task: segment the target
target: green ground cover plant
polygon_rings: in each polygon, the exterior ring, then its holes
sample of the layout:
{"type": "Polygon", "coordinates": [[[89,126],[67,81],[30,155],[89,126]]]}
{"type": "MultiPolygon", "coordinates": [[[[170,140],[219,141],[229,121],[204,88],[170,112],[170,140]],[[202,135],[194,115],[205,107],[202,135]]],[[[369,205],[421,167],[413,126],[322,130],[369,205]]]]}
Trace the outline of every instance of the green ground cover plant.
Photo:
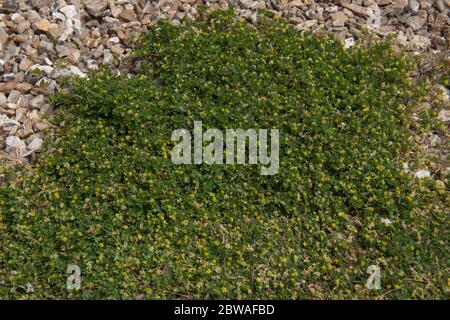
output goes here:
{"type": "Polygon", "coordinates": [[[401,168],[415,144],[413,136],[418,124],[410,116],[410,109],[426,94],[418,80],[411,77],[415,62],[396,50],[387,42],[362,44],[345,50],[339,41],[328,35],[302,35],[285,21],[260,17],[257,28],[235,18],[232,11],[201,12],[198,19],[176,27],[161,21],[139,40],[134,55],[142,63],[131,80],[104,69],[90,74],[88,78],[69,81],[68,91],[52,98],[60,110],[53,121],[59,124],[57,135],[47,143],[38,163],[30,173],[17,174],[4,168],[0,190],[0,296],[4,298],[157,298],[246,298],[250,299],[353,298],[445,298],[448,291],[448,190],[429,179],[415,180],[401,168]],[[257,165],[175,165],[170,161],[172,131],[179,128],[191,129],[195,120],[201,120],[206,128],[276,128],[280,130],[280,169],[275,176],[261,176],[257,165]],[[82,289],[70,291],[66,288],[66,269],[69,264],[79,264],[82,274],[82,289]],[[368,265],[380,265],[382,290],[366,290],[365,285],[368,265]]]}

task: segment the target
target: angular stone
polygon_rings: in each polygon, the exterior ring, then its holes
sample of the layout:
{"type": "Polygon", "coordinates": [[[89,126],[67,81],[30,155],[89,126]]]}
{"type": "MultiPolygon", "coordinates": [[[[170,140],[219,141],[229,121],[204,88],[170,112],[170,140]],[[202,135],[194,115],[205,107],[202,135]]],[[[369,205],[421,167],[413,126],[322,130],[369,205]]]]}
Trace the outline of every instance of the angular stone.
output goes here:
{"type": "Polygon", "coordinates": [[[17,90],[11,90],[8,96],[7,102],[10,103],[14,103],[14,104],[18,103],[20,99],[23,99],[23,95],[17,90]]]}
{"type": "Polygon", "coordinates": [[[49,29],[51,25],[49,21],[47,19],[43,19],[39,21],[35,24],[36,29],[42,32],[48,32],[49,29]]]}
{"type": "Polygon", "coordinates": [[[343,7],[349,10],[355,14],[362,17],[369,17],[370,15],[368,9],[364,7],[360,6],[356,4],[343,2],[341,3],[342,7],[343,7]]]}
{"type": "Polygon", "coordinates": [[[137,19],[135,12],[133,10],[129,10],[127,9],[128,10],[124,10],[120,13],[119,17],[125,20],[130,22],[138,20],[137,19]]]}
{"type": "Polygon", "coordinates": [[[82,72],[79,68],[75,66],[71,66],[70,69],[71,74],[79,77],[82,78],[86,77],[86,74],[82,72]]]}
{"type": "Polygon", "coordinates": [[[58,25],[54,24],[49,28],[47,33],[50,37],[51,39],[55,40],[59,38],[63,32],[64,30],[64,24],[58,25]]]}
{"type": "Polygon", "coordinates": [[[7,100],[5,94],[2,92],[0,92],[0,107],[5,107],[7,103],[7,100]]]}
{"type": "Polygon", "coordinates": [[[415,14],[417,14],[420,8],[420,4],[418,0],[409,0],[408,2],[407,9],[410,13],[415,14]]]}
{"type": "Polygon", "coordinates": [[[28,119],[28,120],[25,121],[22,126],[21,131],[22,138],[25,138],[34,133],[33,131],[32,122],[32,121],[28,119]]]}
{"type": "Polygon", "coordinates": [[[29,40],[29,36],[24,34],[19,34],[21,35],[15,35],[13,39],[15,41],[13,42],[20,43],[24,43],[28,41],[29,40]]]}
{"type": "Polygon", "coordinates": [[[18,6],[18,2],[15,0],[6,0],[2,5],[1,9],[0,7],[0,12],[7,13],[12,13],[17,12],[19,8],[18,6]]]}
{"type": "Polygon", "coordinates": [[[308,20],[304,22],[297,25],[295,28],[299,29],[297,30],[302,30],[311,28],[317,24],[317,20],[308,20]]]}
{"type": "Polygon", "coordinates": [[[6,116],[7,115],[0,114],[0,132],[2,132],[2,131],[8,134],[9,135],[14,135],[17,131],[20,125],[21,124],[17,121],[6,116]]]}
{"type": "Polygon", "coordinates": [[[118,54],[119,55],[123,53],[124,51],[124,47],[123,49],[121,45],[113,45],[111,46],[111,50],[114,54],[118,54]]]}
{"type": "Polygon", "coordinates": [[[114,58],[112,54],[109,50],[105,50],[104,54],[103,55],[103,64],[110,65],[114,62],[114,58]]]}
{"type": "Polygon", "coordinates": [[[22,59],[19,65],[19,69],[22,71],[27,71],[33,64],[34,63],[30,60],[26,58],[24,59],[22,59]]]}
{"type": "Polygon", "coordinates": [[[16,80],[12,80],[12,81],[4,83],[1,83],[0,81],[0,92],[7,93],[8,93],[13,90],[17,82],[16,80]]]}
{"type": "Polygon", "coordinates": [[[7,41],[9,37],[7,32],[0,26],[0,43],[6,43],[6,41],[7,41]]]}
{"type": "Polygon", "coordinates": [[[78,14],[78,13],[77,9],[75,5],[68,5],[58,10],[60,11],[65,15],[67,19],[71,19],[75,18],[78,14]]]}
{"type": "Polygon", "coordinates": [[[20,154],[22,152],[26,150],[26,145],[24,141],[23,141],[19,138],[15,136],[8,136],[5,141],[6,147],[6,152],[16,152],[20,154]]]}
{"type": "Polygon", "coordinates": [[[27,147],[29,150],[34,152],[40,150],[43,144],[43,140],[40,138],[36,136],[32,138],[27,147]]]}
{"type": "Polygon", "coordinates": [[[65,45],[56,45],[55,49],[56,49],[57,54],[59,58],[65,57],[69,55],[72,51],[74,49],[70,47],[65,45]]]}
{"type": "Polygon", "coordinates": [[[11,125],[20,125],[16,120],[12,119],[7,116],[3,114],[0,114],[0,128],[4,129],[4,126],[11,125]]]}
{"type": "Polygon", "coordinates": [[[25,21],[20,23],[17,25],[17,31],[19,34],[24,33],[29,29],[31,24],[30,23],[29,21],[25,21]]]}
{"type": "Polygon", "coordinates": [[[336,27],[341,27],[345,26],[345,23],[348,19],[344,12],[340,11],[337,12],[329,14],[332,20],[332,25],[336,27]]]}
{"type": "Polygon", "coordinates": [[[19,123],[23,123],[26,120],[27,108],[19,108],[16,110],[15,119],[15,120],[21,122],[19,123]]]}
{"type": "Polygon", "coordinates": [[[296,24],[296,25],[304,22],[304,21],[305,20],[300,17],[291,17],[289,20],[291,23],[296,24]]]}
{"type": "Polygon", "coordinates": [[[41,93],[41,95],[39,95],[30,100],[29,105],[32,109],[40,109],[41,107],[44,103],[44,97],[41,93]]]}
{"type": "Polygon", "coordinates": [[[393,6],[400,9],[404,9],[408,4],[409,1],[407,0],[392,0],[391,2],[393,6]]]}
{"type": "Polygon", "coordinates": [[[73,24],[72,20],[67,20],[66,22],[65,20],[65,25],[63,26],[62,31],[58,39],[59,41],[63,42],[67,40],[74,32],[73,24]]]}
{"type": "Polygon", "coordinates": [[[413,29],[413,31],[416,31],[422,28],[422,20],[419,16],[415,15],[417,16],[410,16],[405,19],[404,18],[404,23],[413,29]]]}
{"type": "Polygon", "coordinates": [[[29,92],[32,88],[33,87],[32,84],[24,82],[20,82],[22,83],[18,83],[15,85],[15,89],[21,92],[21,93],[25,93],[29,92]]]}
{"type": "Polygon", "coordinates": [[[70,63],[74,64],[78,64],[79,61],[81,56],[80,52],[77,50],[73,50],[68,54],[66,58],[70,63]]]}
{"type": "Polygon", "coordinates": [[[48,122],[42,121],[33,121],[33,126],[35,131],[39,132],[44,131],[49,128],[50,128],[50,124],[48,122]]]}
{"type": "Polygon", "coordinates": [[[388,5],[385,9],[383,13],[384,15],[395,16],[399,16],[403,13],[405,9],[408,4],[408,0],[393,0],[391,5],[388,5]]]}
{"type": "Polygon", "coordinates": [[[48,104],[45,104],[41,106],[40,111],[43,114],[50,114],[53,110],[53,109],[52,105],[48,104]]]}
{"type": "Polygon", "coordinates": [[[249,9],[253,6],[254,2],[251,0],[239,0],[239,3],[241,7],[245,9],[249,9]]]}
{"type": "Polygon", "coordinates": [[[108,6],[108,2],[105,0],[90,0],[85,3],[85,6],[88,13],[94,17],[101,17],[105,15],[105,11],[107,10],[108,6]]]}

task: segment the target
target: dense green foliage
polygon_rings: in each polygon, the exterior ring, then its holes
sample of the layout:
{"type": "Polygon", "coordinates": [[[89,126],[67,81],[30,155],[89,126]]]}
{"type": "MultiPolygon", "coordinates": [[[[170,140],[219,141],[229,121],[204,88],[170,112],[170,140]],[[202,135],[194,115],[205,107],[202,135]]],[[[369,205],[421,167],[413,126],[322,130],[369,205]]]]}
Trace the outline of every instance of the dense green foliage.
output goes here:
{"type": "Polygon", "coordinates": [[[54,97],[61,110],[55,119],[62,124],[56,140],[49,143],[33,173],[20,177],[12,177],[0,187],[0,296],[28,298],[272,298],[403,298],[444,297],[447,286],[446,249],[447,216],[444,190],[435,187],[432,181],[414,183],[402,169],[402,163],[412,146],[411,120],[408,114],[411,103],[420,97],[420,88],[409,76],[415,65],[386,43],[362,45],[346,50],[339,41],[329,36],[301,35],[284,21],[260,20],[257,28],[235,19],[232,13],[221,11],[202,15],[195,21],[177,27],[161,22],[142,38],[134,54],[143,63],[132,80],[103,70],[72,82],[68,93],[54,97]],[[172,131],[179,128],[192,129],[194,120],[202,120],[205,128],[277,128],[281,131],[280,170],[275,176],[261,176],[257,165],[174,165],[170,159],[172,131]],[[66,288],[67,264],[77,263],[82,269],[82,289],[70,292],[66,288]],[[381,267],[383,289],[370,291],[365,288],[366,270],[372,263],[381,267]],[[393,224],[383,224],[380,218],[390,218],[393,224]],[[27,282],[34,290],[23,290],[27,282]]]}

